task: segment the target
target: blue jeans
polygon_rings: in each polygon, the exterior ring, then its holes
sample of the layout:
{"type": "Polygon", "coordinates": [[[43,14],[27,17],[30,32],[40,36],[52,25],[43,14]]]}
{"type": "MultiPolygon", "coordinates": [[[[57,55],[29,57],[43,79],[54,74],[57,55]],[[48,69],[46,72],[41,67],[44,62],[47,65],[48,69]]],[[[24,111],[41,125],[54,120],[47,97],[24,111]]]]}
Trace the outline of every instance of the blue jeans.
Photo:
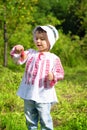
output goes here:
{"type": "Polygon", "coordinates": [[[50,114],[51,107],[51,103],[38,103],[34,101],[30,100],[24,100],[24,109],[26,120],[26,125],[27,123],[28,130],[37,130],[38,128],[38,121],[40,121],[41,129],[42,130],[53,130],[53,125],[52,118],[50,114]]]}

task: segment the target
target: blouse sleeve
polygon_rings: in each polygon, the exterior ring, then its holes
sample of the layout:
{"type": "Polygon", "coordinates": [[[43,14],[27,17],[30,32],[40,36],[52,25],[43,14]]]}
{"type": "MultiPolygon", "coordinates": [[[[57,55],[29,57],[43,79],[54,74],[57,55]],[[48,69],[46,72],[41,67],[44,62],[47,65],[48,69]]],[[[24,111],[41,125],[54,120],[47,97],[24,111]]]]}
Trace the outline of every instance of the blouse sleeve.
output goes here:
{"type": "Polygon", "coordinates": [[[54,86],[58,81],[63,79],[64,77],[64,70],[60,60],[60,58],[56,58],[54,61],[54,65],[52,70],[54,77],[54,78],[50,83],[51,86],[54,86]]]}

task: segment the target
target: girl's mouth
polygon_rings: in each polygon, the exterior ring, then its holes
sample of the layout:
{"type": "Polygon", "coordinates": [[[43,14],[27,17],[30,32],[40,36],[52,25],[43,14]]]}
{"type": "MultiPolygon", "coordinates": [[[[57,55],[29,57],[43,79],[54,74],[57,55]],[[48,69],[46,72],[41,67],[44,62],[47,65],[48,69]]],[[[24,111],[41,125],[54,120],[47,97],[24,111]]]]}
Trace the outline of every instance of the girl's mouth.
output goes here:
{"type": "Polygon", "coordinates": [[[42,45],[37,45],[39,47],[42,45]]]}

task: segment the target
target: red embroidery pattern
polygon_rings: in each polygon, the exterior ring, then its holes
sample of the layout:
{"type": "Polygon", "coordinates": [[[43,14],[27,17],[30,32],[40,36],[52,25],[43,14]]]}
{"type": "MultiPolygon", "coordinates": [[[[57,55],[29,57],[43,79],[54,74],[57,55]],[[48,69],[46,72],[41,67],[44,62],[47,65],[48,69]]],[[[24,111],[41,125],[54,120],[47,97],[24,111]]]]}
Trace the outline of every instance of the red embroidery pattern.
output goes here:
{"type": "Polygon", "coordinates": [[[40,59],[38,55],[37,61],[36,59],[35,66],[33,72],[32,79],[32,83],[33,85],[35,80],[39,67],[39,63],[40,59]]]}
{"type": "Polygon", "coordinates": [[[28,83],[28,80],[27,80],[30,76],[28,76],[28,70],[31,63],[34,58],[32,57],[30,58],[30,60],[26,63],[26,69],[25,69],[25,79],[26,79],[25,83],[28,83]],[[28,77],[27,76],[28,76],[28,77]]]}
{"type": "Polygon", "coordinates": [[[45,72],[45,76],[44,83],[44,87],[47,88],[47,83],[48,79],[47,81],[47,76],[49,72],[50,66],[50,61],[48,59],[46,62],[46,65],[45,69],[46,67],[45,72]]]}
{"type": "Polygon", "coordinates": [[[56,62],[54,70],[56,67],[55,73],[56,71],[56,76],[55,80],[57,81],[61,79],[63,79],[64,73],[60,60],[56,59],[56,62]]]}
{"type": "Polygon", "coordinates": [[[42,87],[43,83],[42,84],[43,80],[43,74],[44,64],[44,60],[42,60],[41,65],[40,72],[39,77],[40,75],[39,82],[39,87],[42,87]]]}

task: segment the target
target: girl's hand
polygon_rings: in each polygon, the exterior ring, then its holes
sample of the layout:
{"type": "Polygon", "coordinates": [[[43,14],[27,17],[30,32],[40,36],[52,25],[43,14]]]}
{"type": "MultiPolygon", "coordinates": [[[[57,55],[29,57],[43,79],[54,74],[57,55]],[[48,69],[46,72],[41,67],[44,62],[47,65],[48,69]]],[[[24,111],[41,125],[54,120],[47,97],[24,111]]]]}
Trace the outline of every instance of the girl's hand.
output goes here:
{"type": "Polygon", "coordinates": [[[21,45],[16,45],[15,48],[15,53],[18,54],[19,54],[24,51],[24,47],[21,45]]]}
{"type": "Polygon", "coordinates": [[[52,72],[49,72],[48,77],[47,75],[48,79],[49,80],[53,80],[54,78],[54,76],[52,72]]]}

